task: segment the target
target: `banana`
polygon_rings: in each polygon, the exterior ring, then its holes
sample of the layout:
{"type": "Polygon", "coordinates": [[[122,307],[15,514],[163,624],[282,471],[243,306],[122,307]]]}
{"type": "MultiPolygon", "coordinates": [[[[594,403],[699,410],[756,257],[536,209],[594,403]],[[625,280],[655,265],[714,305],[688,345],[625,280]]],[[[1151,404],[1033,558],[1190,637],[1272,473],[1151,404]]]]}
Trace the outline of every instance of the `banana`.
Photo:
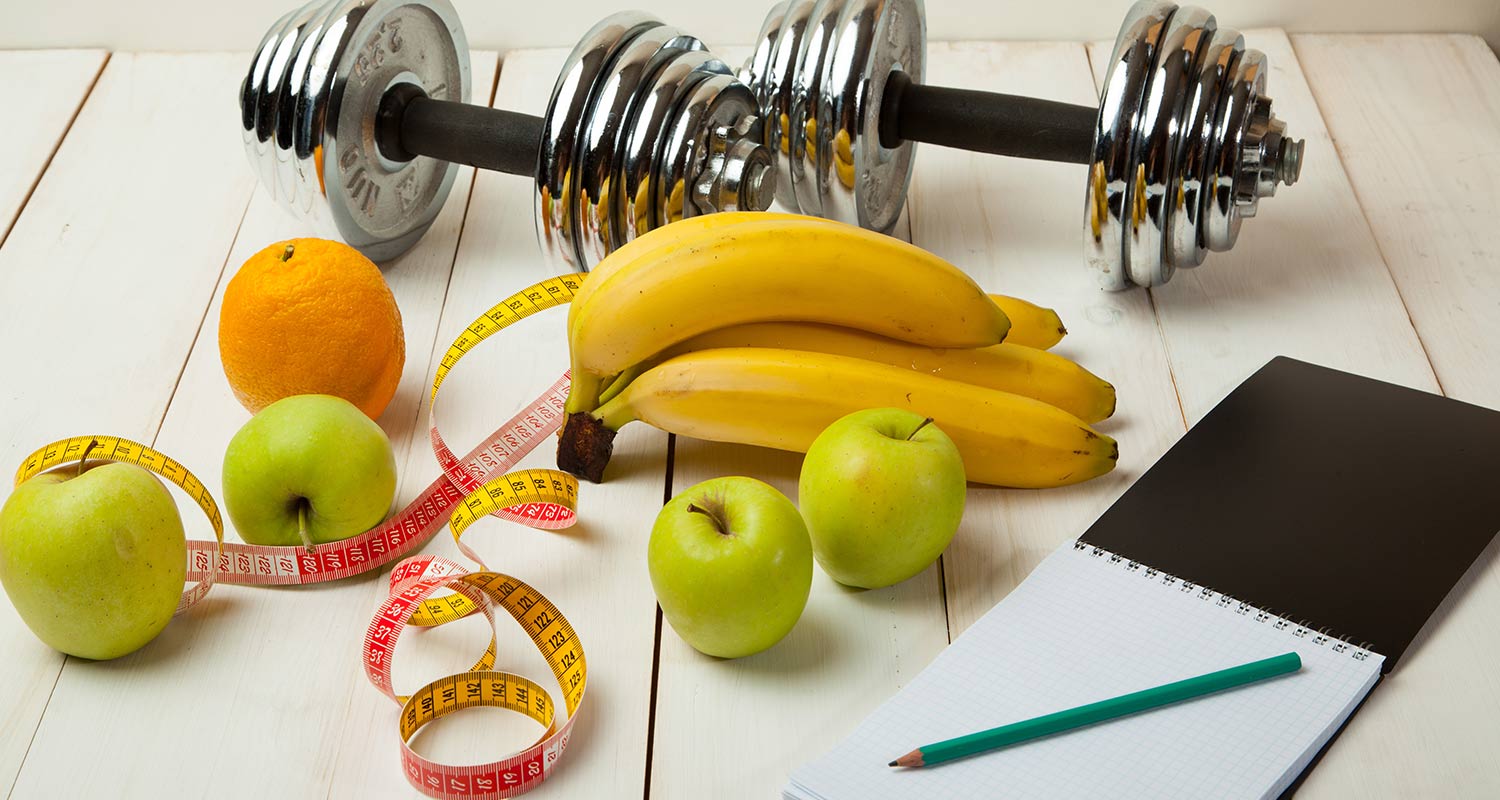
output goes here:
{"type": "Polygon", "coordinates": [[[1011,321],[1011,327],[1005,342],[1046,350],[1054,346],[1066,335],[1067,331],[1055,310],[1034,304],[1022,299],[999,294],[990,294],[991,299],[998,305],[1011,321]]]}
{"type": "Polygon", "coordinates": [[[1047,351],[1009,343],[974,349],[938,349],[915,345],[854,329],[813,323],[779,322],[758,322],[712,330],[673,345],[659,355],[620,374],[599,396],[602,404],[620,393],[639,373],[669,358],[701,350],[742,347],[775,348],[853,357],[909,369],[960,382],[1026,396],[1053,405],[1091,424],[1106,419],[1115,411],[1115,387],[1070,360],[1047,351]]]}
{"type": "Polygon", "coordinates": [[[1119,457],[1115,441],[1064,411],[1034,399],[845,356],[765,348],[729,348],[692,352],[648,369],[593,414],[570,414],[559,444],[558,466],[592,481],[601,480],[616,430],[637,419],[669,432],[706,440],[735,442],[804,453],[825,426],[853,411],[874,407],[903,407],[932,418],[958,445],[970,481],[1000,486],[1043,488],[1080,482],[1110,472],[1119,457]]]}
{"type": "Polygon", "coordinates": [[[953,265],[908,243],[853,226],[817,218],[756,212],[727,212],[688,219],[645,234],[606,258],[582,286],[570,309],[568,322],[573,383],[568,406],[570,412],[595,409],[603,381],[677,343],[709,330],[754,321],[804,321],[846,326],[932,347],[959,348],[983,347],[1001,342],[1010,327],[1008,318],[974,281],[953,265]]]}

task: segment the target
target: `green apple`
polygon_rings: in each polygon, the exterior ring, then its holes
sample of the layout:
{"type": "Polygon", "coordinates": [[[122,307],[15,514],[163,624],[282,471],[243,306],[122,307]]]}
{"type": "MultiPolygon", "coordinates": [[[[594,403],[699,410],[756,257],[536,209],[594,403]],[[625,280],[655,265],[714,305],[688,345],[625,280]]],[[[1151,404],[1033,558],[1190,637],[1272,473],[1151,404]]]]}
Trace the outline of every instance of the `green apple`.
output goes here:
{"type": "Polygon", "coordinates": [[[892,585],[918,574],[939,557],[955,535],[962,516],[967,489],[963,461],[953,441],[928,419],[905,409],[882,408],[853,412],[830,425],[812,443],[803,462],[799,480],[799,501],[818,563],[835,581],[866,589],[892,585]]]}
{"type": "Polygon", "coordinates": [[[18,486],[0,510],[0,582],[23,621],[44,643],[66,654],[91,659],[112,659],[137,650],[158,635],[172,617],[182,592],[186,569],[186,544],[182,519],[168,489],[150,472],[134,464],[111,463],[85,470],[68,468],[39,475],[18,486]]]}
{"type": "Polygon", "coordinates": [[[811,589],[812,553],[807,529],[795,506],[775,488],[749,477],[724,477],[705,481],[682,492],[665,505],[655,521],[648,547],[648,565],[653,588],[666,620],[686,642],[704,654],[726,658],[746,656],[769,648],[791,631],[805,607],[811,589]]]}
{"type": "Polygon", "coordinates": [[[282,399],[261,410],[235,434],[225,453],[223,467],[223,487],[226,510],[239,536],[248,543],[266,545],[311,545],[344,539],[375,527],[385,518],[396,492],[396,470],[393,449],[382,429],[351,402],[328,395],[300,395],[282,399]]]}

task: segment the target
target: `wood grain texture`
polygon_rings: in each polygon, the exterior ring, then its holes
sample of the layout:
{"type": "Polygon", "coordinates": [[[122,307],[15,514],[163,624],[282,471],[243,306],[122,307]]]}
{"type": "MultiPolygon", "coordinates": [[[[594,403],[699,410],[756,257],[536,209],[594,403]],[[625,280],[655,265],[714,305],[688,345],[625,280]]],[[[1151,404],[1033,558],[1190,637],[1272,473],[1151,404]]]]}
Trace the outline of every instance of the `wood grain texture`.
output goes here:
{"type": "MultiPolygon", "coordinates": [[[[582,486],[579,528],[550,534],[487,520],[468,535],[490,564],[546,591],[577,627],[594,669],[582,720],[561,769],[533,797],[775,797],[792,768],[833,744],[1007,592],[1060,540],[1077,534],[1193,421],[1273,354],[1287,354],[1451,395],[1500,407],[1494,332],[1499,329],[1500,67],[1479,41],[1464,37],[1298,36],[1295,51],[1279,31],[1250,31],[1246,40],[1269,53],[1277,114],[1310,143],[1302,181],[1265,201],[1235,247],[1152,294],[1098,292],[1080,257],[1081,168],[922,148],[909,206],[911,239],[964,266],[986,286],[1058,308],[1071,333],[1058,350],[1117,384],[1121,409],[1101,427],[1121,441],[1122,464],[1113,475],[1070,489],[1030,492],[976,489],[944,564],[892,589],[845,590],[818,571],[806,615],[788,640],[752,658],[722,662],[694,652],[658,621],[645,565],[646,539],[665,490],[667,437],[641,425],[622,433],[608,483],[582,486]]],[[[94,429],[157,442],[218,491],[222,448],[246,417],[225,386],[216,353],[217,288],[257,248],[308,230],[255,191],[231,118],[171,97],[230,97],[244,70],[243,56],[114,55],[0,250],[0,400],[0,466],[51,439],[94,429]]],[[[7,602],[0,609],[0,788],[19,798],[164,795],[414,797],[397,768],[396,707],[362,679],[356,642],[385,583],[379,574],[297,590],[223,587],[139,653],[111,663],[65,662],[31,636],[7,602]]],[[[1500,652],[1500,545],[1492,545],[1316,770],[1299,797],[1500,795],[1493,759],[1500,739],[1487,711],[1500,702],[1500,680],[1489,666],[1500,652]]],[[[399,393],[381,422],[397,446],[403,503],[439,473],[425,439],[425,389],[438,355],[459,329],[503,296],[560,270],[537,254],[528,179],[465,171],[438,223],[413,253],[385,267],[407,326],[408,362],[399,393]]],[[[438,417],[454,447],[471,445],[547,385],[566,365],[562,311],[548,312],[474,351],[446,383],[438,417]]],[[[932,81],[1092,103],[1094,94],[1083,44],[933,44],[928,70],[932,81]]],[[[513,714],[485,709],[461,714],[422,733],[419,751],[457,762],[496,758],[529,742],[539,731],[513,714]]],[[[755,475],[795,497],[799,456],[678,439],[673,489],[727,473],[755,475]]],[[[486,635],[470,621],[403,641],[395,672],[399,689],[466,667],[486,635]]],[[[540,114],[563,51],[509,54],[494,103],[540,114]]],[[[556,687],[524,636],[502,619],[501,665],[556,687]]],[[[0,164],[0,228],[10,222],[4,199],[36,179],[18,159],[0,164]]],[[[200,514],[179,496],[190,537],[209,535],[200,514]]],[[[484,86],[496,58],[475,54],[475,85],[484,86]]],[[[553,465],[545,443],[527,465],[553,465]]],[[[426,551],[457,553],[443,534],[426,551]]],[[[0,86],[15,76],[0,52],[0,86]]]]}
{"type": "MultiPolygon", "coordinates": [[[[989,291],[1016,295],[1057,309],[1069,333],[1054,351],[1077,361],[1117,386],[1117,414],[1097,427],[1119,440],[1122,461],[1113,473],[1078,486],[1041,491],[971,487],[962,528],[943,558],[949,626],[955,637],[1007,595],[1058,544],[1080,533],[1183,432],[1182,417],[1150,299],[1145,292],[1102,293],[1082,260],[1082,212],[1087,172],[1082,166],[996,157],[925,145],[919,150],[911,194],[914,242],[962,266],[989,291]]],[[[981,86],[988,90],[1087,104],[1096,102],[1087,54],[1080,44],[965,43],[930,46],[927,79],[937,85],[981,86]]]]}
{"type": "MultiPolygon", "coordinates": [[[[339,735],[356,694],[373,693],[358,666],[363,628],[384,584],[384,570],[344,581],[298,588],[216,587],[202,605],[172,622],[158,639],[136,653],[109,663],[67,662],[15,788],[15,797],[53,797],[98,795],[161,796],[194,786],[219,796],[325,796],[332,787],[335,759],[344,748],[372,748],[389,757],[380,765],[387,793],[405,787],[393,752],[379,746],[396,740],[394,723],[386,719],[359,738],[339,735]],[[77,764],[79,741],[87,741],[97,756],[77,764]]],[[[273,203],[266,191],[258,189],[233,242],[219,289],[203,322],[155,444],[190,467],[222,503],[221,458],[228,441],[250,416],[231,395],[218,356],[217,327],[223,288],[244,260],[275,241],[310,234],[310,226],[273,203]]],[[[381,422],[396,448],[398,464],[410,465],[412,450],[428,448],[425,424],[417,424],[417,410],[429,384],[429,361],[462,224],[472,170],[464,169],[437,222],[414,250],[382,267],[402,313],[408,356],[402,381],[381,422]]],[[[438,472],[424,468],[400,471],[399,506],[420,492],[438,472]]],[[[493,83],[498,54],[484,53],[472,57],[476,91],[487,94],[493,83]]],[[[191,537],[209,538],[210,527],[190,501],[177,497],[191,537]]],[[[222,94],[239,80],[237,72],[226,75],[212,93],[222,94]]],[[[218,143],[238,154],[238,136],[226,135],[218,143]]],[[[249,174],[241,154],[236,167],[249,174]]]]}
{"type": "MultiPolygon", "coordinates": [[[[1287,123],[1289,135],[1307,140],[1301,180],[1294,186],[1282,186],[1274,197],[1262,199],[1257,217],[1245,220],[1233,251],[1211,254],[1203,266],[1179,272],[1169,284],[1152,291],[1187,421],[1193,424],[1245,378],[1275,355],[1285,355],[1426,390],[1436,390],[1432,371],[1342,167],[1286,35],[1279,30],[1245,31],[1247,45],[1264,51],[1271,65],[1267,93],[1274,98],[1274,112],[1287,123]]],[[[1109,60],[1111,42],[1091,45],[1091,59],[1097,79],[1109,60]]]]}
{"type": "MultiPolygon", "coordinates": [[[[655,800],[683,798],[758,798],[779,796],[791,769],[848,734],[855,724],[923,668],[947,643],[939,569],[934,566],[906,582],[885,589],[866,591],[842,587],[815,566],[811,594],[804,615],[786,639],[760,654],[732,661],[703,656],[681,640],[664,619],[661,623],[651,777],[648,795],[655,800]]],[[[752,447],[703,442],[676,437],[672,483],[674,494],[702,481],[725,475],[746,475],[768,482],[796,502],[801,456],[752,447]]],[[[746,47],[714,48],[729,64],[740,64],[750,52],[746,47]]],[[[910,216],[903,213],[892,234],[910,239],[910,216]]],[[[649,528],[641,529],[641,556],[649,528]]]]}
{"type": "Polygon", "coordinates": [[[75,116],[104,64],[108,54],[99,50],[0,51],[0,91],[7,99],[7,115],[13,122],[0,128],[0,206],[0,244],[4,241],[14,221],[75,116]]]}
{"type": "MultiPolygon", "coordinates": [[[[182,97],[231,97],[245,66],[240,56],[114,55],[0,250],[0,296],[7,305],[0,321],[0,375],[4,375],[4,413],[0,415],[0,462],[8,471],[33,449],[56,439],[89,431],[105,431],[149,442],[154,438],[221,271],[255,181],[241,154],[234,113],[206,114],[198,104],[181,102],[182,97]]],[[[0,698],[0,788],[12,786],[64,660],[31,635],[8,602],[0,610],[0,680],[7,688],[0,698]]]]}
{"type": "MultiPolygon", "coordinates": [[[[1446,395],[1500,409],[1500,268],[1500,228],[1494,223],[1500,211],[1500,61],[1476,36],[1298,36],[1292,40],[1351,182],[1446,395]]],[[[1494,754],[1500,750],[1500,729],[1479,710],[1500,707],[1500,674],[1493,666],[1500,653],[1500,629],[1493,620],[1500,605],[1500,544],[1492,544],[1451,595],[1306,785],[1305,796],[1500,796],[1500,771],[1494,770],[1494,754]]],[[[1413,535],[1441,535],[1441,509],[1434,509],[1434,530],[1413,535]]]]}
{"type": "MultiPolygon", "coordinates": [[[[561,532],[533,531],[491,519],[473,527],[464,538],[493,568],[523,579],[547,595],[575,626],[587,654],[590,684],[568,750],[553,777],[527,797],[639,797],[644,779],[654,639],[654,601],[645,567],[645,536],[663,499],[667,436],[644,426],[620,436],[606,483],[581,485],[578,526],[561,532]]],[[[534,234],[532,181],[516,176],[482,172],[476,182],[440,325],[439,345],[445,347],[461,329],[507,295],[568,268],[547,262],[540,254],[534,234]]],[[[555,309],[521,323],[472,351],[445,381],[437,413],[446,438],[459,452],[467,449],[556,380],[567,367],[566,309],[555,309]]],[[[356,745],[342,749],[335,766],[335,798],[391,795],[400,781],[394,730],[397,708],[371,687],[357,686],[342,736],[356,745]]],[[[483,710],[440,722],[418,740],[420,751],[461,763],[497,759],[530,743],[539,732],[516,714],[483,710]]],[[[494,105],[542,114],[566,51],[546,50],[506,54],[494,105]]],[[[513,623],[502,619],[500,667],[529,676],[560,698],[562,694],[543,661],[513,623]]],[[[422,635],[407,643],[399,658],[412,658],[404,680],[398,659],[398,685],[413,686],[465,666],[452,663],[431,670],[420,665],[433,637],[422,635]]],[[[414,449],[408,472],[435,476],[439,469],[429,449],[414,449]]],[[[524,462],[526,466],[555,467],[555,447],[548,439],[524,462]]],[[[449,537],[441,534],[426,550],[444,553],[462,562],[449,537]]],[[[475,628],[457,661],[475,656],[483,643],[475,628]]]]}

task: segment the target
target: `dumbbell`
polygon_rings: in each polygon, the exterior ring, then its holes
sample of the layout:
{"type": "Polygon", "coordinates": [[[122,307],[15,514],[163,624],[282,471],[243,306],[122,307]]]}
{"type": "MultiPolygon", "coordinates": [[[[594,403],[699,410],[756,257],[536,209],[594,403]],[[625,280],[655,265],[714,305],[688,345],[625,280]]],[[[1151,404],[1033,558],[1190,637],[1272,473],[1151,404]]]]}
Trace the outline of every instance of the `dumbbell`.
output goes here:
{"type": "Polygon", "coordinates": [[[922,85],[925,31],[920,0],[794,0],[771,9],[752,56],[736,74],[700,41],[637,11],[612,15],[588,31],[564,63],[543,118],[463,103],[469,82],[464,34],[447,0],[330,0],[310,4],[280,19],[258,49],[240,97],[245,146],[272,195],[297,212],[329,220],[344,239],[379,261],[409,249],[434,220],[461,164],[527,175],[536,181],[536,223],[545,251],[583,270],[632,237],[682,217],[723,210],[768,208],[773,196],[789,208],[889,232],[903,207],[916,140],[1005,155],[1089,164],[1085,253],[1107,289],[1164,284],[1175,267],[1200,264],[1207,250],[1226,250],[1260,198],[1297,179],[1302,144],[1288,139],[1264,96],[1265,58],[1200,9],[1144,1],[1131,8],[1117,40],[1100,108],[922,85]]]}
{"type": "Polygon", "coordinates": [[[538,237],[552,256],[583,270],[640,233],[688,215],[735,209],[765,210],[773,200],[772,154],[763,145],[754,94],[700,41],[639,12],[616,13],[592,27],[567,58],[543,117],[463,103],[470,93],[468,47],[456,14],[447,0],[316,0],[278,20],[258,48],[240,95],[242,131],[248,154],[271,195],[294,211],[331,225],[340,237],[378,262],[410,249],[435,219],[462,164],[535,178],[538,237]]]}
{"type": "Polygon", "coordinates": [[[1166,284],[1177,267],[1198,266],[1209,252],[1231,249],[1243,218],[1255,216],[1259,200],[1299,177],[1304,144],[1288,138],[1264,91],[1268,67],[1263,52],[1247,48],[1239,32],[1221,28],[1207,11],[1166,2],[1136,2],[1125,16],[1113,49],[1099,106],[1091,107],[1008,95],[922,85],[925,40],[921,0],[788,0],[771,9],[741,76],[759,97],[768,145],[779,148],[777,198],[786,206],[888,231],[900,213],[912,169],[913,141],[995,154],[1089,165],[1083,228],[1086,260],[1106,290],[1166,284]]]}

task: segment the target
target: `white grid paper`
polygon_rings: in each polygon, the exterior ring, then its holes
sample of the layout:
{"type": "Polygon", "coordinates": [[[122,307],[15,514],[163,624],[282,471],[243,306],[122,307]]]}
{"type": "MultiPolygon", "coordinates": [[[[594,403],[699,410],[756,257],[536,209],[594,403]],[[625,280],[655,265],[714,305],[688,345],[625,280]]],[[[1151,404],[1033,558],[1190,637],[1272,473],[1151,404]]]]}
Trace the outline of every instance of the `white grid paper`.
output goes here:
{"type": "Polygon", "coordinates": [[[1276,796],[1292,781],[1373,686],[1383,659],[1200,587],[1095,548],[1069,542],[1048,557],[1008,597],[979,620],[895,697],[887,701],[831,752],[795,771],[784,795],[792,800],[903,800],[907,798],[1042,797],[1258,798],[1276,796]],[[1301,672],[923,770],[891,769],[886,763],[918,746],[1293,651],[1302,657],[1301,672]]]}

